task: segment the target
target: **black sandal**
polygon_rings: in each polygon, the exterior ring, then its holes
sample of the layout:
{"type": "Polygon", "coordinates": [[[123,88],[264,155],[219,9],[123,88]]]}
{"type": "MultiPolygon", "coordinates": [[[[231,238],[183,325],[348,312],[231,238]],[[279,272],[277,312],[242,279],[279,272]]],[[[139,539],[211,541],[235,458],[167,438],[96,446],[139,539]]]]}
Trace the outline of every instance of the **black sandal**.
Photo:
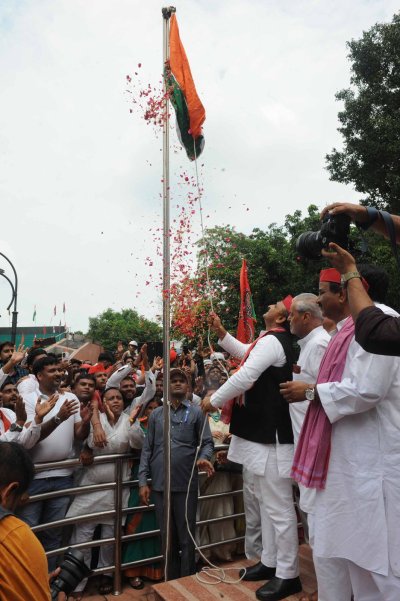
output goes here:
{"type": "Polygon", "coordinates": [[[100,583],[98,587],[98,593],[101,595],[107,595],[113,592],[113,578],[108,576],[103,575],[101,579],[100,583]]]}

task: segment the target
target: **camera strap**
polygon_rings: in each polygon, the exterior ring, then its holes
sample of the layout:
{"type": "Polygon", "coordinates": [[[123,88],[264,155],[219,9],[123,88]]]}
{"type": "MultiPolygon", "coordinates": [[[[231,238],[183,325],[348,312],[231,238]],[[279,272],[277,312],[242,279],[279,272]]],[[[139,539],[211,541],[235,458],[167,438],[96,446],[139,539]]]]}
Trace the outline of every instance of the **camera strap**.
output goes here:
{"type": "Polygon", "coordinates": [[[396,236],[394,223],[389,213],[385,211],[379,211],[380,214],[385,224],[390,240],[393,254],[396,260],[399,269],[400,271],[400,259],[396,242],[396,236]]]}

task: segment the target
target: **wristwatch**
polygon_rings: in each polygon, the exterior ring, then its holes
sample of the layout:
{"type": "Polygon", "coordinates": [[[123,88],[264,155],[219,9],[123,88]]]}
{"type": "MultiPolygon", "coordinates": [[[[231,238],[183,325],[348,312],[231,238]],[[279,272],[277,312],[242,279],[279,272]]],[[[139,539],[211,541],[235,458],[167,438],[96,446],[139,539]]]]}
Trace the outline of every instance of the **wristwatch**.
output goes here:
{"type": "Polygon", "coordinates": [[[61,418],[57,415],[53,417],[54,422],[57,426],[58,425],[60,424],[62,420],[61,419],[61,418]]]}
{"type": "Polygon", "coordinates": [[[315,398],[315,388],[307,388],[305,391],[305,396],[306,400],[311,401],[313,401],[315,398]]]}
{"type": "Polygon", "coordinates": [[[348,272],[344,274],[341,275],[341,285],[344,286],[345,286],[350,279],[357,278],[362,279],[362,278],[361,274],[357,271],[352,271],[354,272],[348,272]]]}
{"type": "Polygon", "coordinates": [[[12,423],[10,426],[9,430],[12,432],[18,431],[16,432],[22,432],[23,428],[23,426],[21,426],[16,423],[12,423]]]}

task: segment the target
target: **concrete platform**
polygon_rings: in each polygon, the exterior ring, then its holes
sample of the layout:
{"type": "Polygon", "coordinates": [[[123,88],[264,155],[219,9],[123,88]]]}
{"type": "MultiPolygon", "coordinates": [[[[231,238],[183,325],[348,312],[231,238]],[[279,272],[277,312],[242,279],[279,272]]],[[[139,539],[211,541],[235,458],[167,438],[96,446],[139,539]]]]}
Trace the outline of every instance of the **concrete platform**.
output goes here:
{"type": "MultiPolygon", "coordinates": [[[[195,575],[164,583],[153,585],[154,597],[154,601],[235,601],[256,600],[255,592],[264,582],[246,582],[242,581],[237,584],[225,584],[209,585],[200,583],[195,575]]],[[[310,546],[306,545],[301,545],[299,552],[300,564],[300,575],[302,582],[304,592],[309,593],[315,591],[317,587],[310,546]]],[[[254,562],[245,560],[224,564],[224,567],[233,567],[237,568],[244,567],[254,564],[254,562]]],[[[301,597],[302,593],[288,597],[286,601],[297,601],[301,597]]],[[[228,578],[233,579],[238,578],[238,571],[228,573],[228,578]]],[[[150,596],[148,599],[152,601],[150,596]]]]}

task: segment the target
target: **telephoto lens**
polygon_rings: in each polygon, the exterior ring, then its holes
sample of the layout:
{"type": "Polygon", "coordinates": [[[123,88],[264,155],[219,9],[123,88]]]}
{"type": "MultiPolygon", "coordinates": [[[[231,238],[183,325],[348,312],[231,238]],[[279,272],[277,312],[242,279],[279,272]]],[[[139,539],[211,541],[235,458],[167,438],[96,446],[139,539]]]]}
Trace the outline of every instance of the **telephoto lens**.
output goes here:
{"type": "Polygon", "coordinates": [[[321,250],[329,248],[329,243],[334,242],[345,249],[348,249],[349,243],[350,223],[350,219],[347,215],[341,214],[332,216],[328,213],[323,219],[320,230],[316,232],[305,232],[300,235],[296,242],[296,249],[300,256],[309,259],[319,259],[321,256],[321,250]]]}
{"type": "Polygon", "coordinates": [[[64,558],[60,566],[61,571],[51,584],[51,597],[52,601],[57,601],[58,594],[61,592],[65,593],[67,597],[83,579],[87,577],[91,574],[91,570],[85,565],[83,554],[77,549],[69,548],[65,553],[64,558]]]}

